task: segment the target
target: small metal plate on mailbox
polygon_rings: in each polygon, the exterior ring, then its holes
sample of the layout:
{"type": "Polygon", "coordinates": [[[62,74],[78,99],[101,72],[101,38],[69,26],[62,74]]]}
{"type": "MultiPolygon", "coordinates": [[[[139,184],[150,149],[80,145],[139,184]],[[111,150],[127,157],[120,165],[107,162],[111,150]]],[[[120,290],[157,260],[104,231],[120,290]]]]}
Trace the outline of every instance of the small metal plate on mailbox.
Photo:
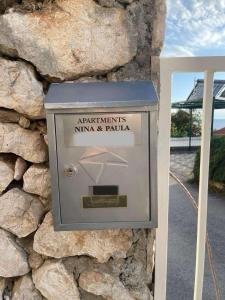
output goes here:
{"type": "Polygon", "coordinates": [[[83,208],[101,208],[120,207],[127,207],[127,196],[125,195],[95,195],[91,196],[84,196],[82,197],[83,203],[83,208]]]}

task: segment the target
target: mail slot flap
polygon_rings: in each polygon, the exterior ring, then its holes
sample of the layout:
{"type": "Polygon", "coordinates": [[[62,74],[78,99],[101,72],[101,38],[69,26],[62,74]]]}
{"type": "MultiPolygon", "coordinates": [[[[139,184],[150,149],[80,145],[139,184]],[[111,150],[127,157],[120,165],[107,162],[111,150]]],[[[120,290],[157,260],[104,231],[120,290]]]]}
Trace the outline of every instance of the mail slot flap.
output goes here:
{"type": "Polygon", "coordinates": [[[135,106],[133,107],[147,106],[152,108],[157,107],[158,100],[156,92],[152,82],[150,81],[129,81],[125,82],[109,82],[75,83],[68,82],[59,84],[53,84],[51,85],[45,100],[45,108],[48,109],[74,108],[97,107],[124,107],[135,106]]]}

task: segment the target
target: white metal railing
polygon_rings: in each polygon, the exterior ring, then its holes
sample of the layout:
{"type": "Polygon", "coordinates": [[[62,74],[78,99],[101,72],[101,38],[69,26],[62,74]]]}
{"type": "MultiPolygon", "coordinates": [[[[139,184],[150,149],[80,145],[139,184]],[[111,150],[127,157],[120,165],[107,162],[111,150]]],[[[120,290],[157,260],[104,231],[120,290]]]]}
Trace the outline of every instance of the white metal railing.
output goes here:
{"type": "Polygon", "coordinates": [[[155,285],[154,300],[166,300],[167,260],[168,226],[169,190],[169,174],[170,152],[171,100],[171,81],[173,73],[186,72],[204,72],[205,76],[204,87],[202,132],[201,147],[200,177],[198,207],[197,245],[196,252],[196,265],[195,274],[194,293],[193,300],[202,300],[202,295],[204,272],[205,250],[207,215],[208,189],[209,155],[210,151],[210,141],[213,97],[212,93],[213,89],[213,78],[215,72],[225,72],[225,57],[181,57],[177,58],[160,58],[160,84],[161,82],[160,95],[159,124],[158,151],[158,227],[156,234],[155,285]]]}

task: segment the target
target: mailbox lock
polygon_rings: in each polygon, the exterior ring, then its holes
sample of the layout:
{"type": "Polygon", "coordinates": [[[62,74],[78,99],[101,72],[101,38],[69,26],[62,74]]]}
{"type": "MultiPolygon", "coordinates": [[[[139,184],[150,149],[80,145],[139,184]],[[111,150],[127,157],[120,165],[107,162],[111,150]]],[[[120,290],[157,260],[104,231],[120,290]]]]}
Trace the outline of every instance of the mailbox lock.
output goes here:
{"type": "Polygon", "coordinates": [[[78,174],[78,170],[77,167],[76,167],[72,165],[70,166],[66,166],[64,169],[64,175],[68,177],[71,177],[77,174],[78,174]]]}

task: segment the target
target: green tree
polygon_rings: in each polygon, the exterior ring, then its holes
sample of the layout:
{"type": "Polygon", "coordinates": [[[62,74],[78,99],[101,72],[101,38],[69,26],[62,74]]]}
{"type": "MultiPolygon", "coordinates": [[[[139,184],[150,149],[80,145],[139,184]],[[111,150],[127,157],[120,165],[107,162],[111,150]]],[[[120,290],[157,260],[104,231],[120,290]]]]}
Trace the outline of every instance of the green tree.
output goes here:
{"type": "MultiPolygon", "coordinates": [[[[189,112],[184,110],[178,110],[176,113],[172,113],[171,118],[171,136],[174,137],[185,137],[190,135],[190,119],[191,117],[189,112]]],[[[201,121],[200,114],[193,111],[192,116],[192,136],[200,136],[201,134],[201,121]]]]}

